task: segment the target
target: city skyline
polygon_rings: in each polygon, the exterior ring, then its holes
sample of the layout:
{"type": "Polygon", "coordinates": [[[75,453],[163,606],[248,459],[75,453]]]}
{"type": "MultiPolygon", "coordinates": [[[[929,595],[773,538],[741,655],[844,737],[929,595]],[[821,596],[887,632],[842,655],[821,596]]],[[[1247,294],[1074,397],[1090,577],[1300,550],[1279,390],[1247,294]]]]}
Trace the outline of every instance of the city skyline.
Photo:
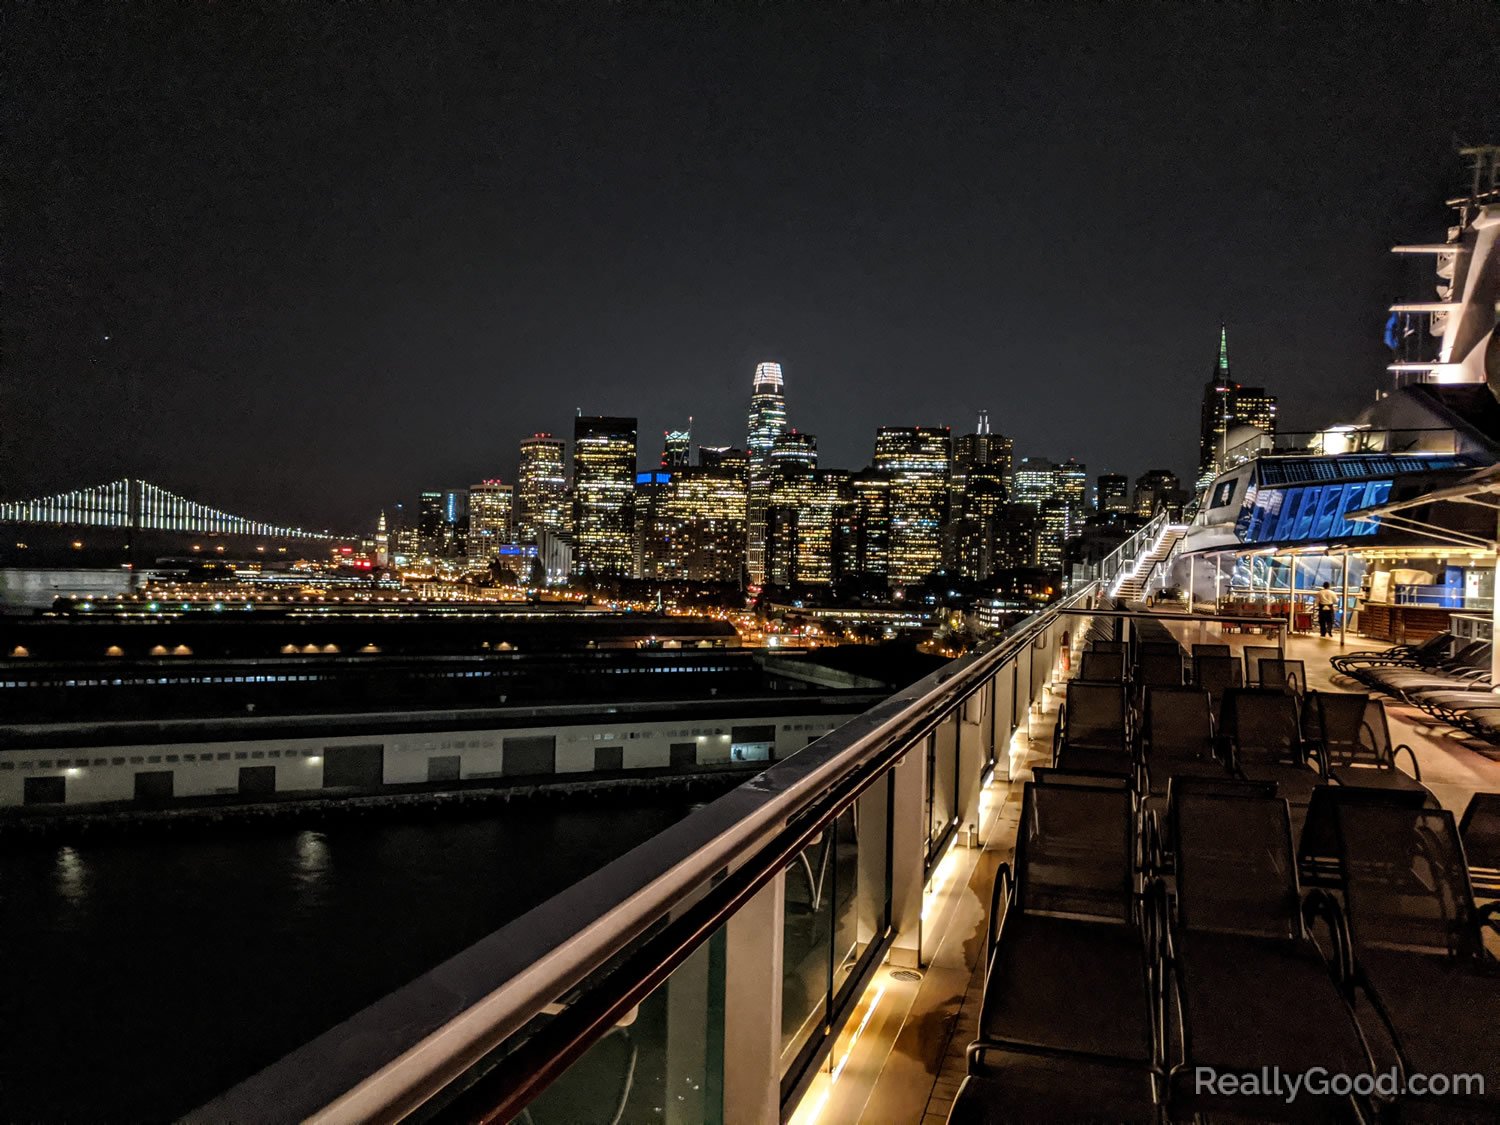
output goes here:
{"type": "Polygon", "coordinates": [[[24,498],[129,475],[290,525],[318,527],[356,523],[408,489],[506,476],[519,438],[538,429],[565,432],[575,411],[635,417],[652,438],[691,415],[701,444],[740,443],[743,372],[769,355],[786,364],[799,427],[817,434],[825,464],[862,464],[878,425],[966,425],[982,408],[1029,451],[1137,474],[1170,442],[1175,472],[1190,468],[1207,335],[1228,319],[1240,378],[1281,393],[1284,429],[1310,429],[1384,387],[1383,308],[1405,287],[1386,250],[1454,189],[1452,138],[1500,134],[1492,88],[1500,15],[1493,7],[1282,10],[1266,20],[1231,8],[1167,12],[1153,22],[1090,5],[976,12],[940,28],[893,11],[878,19],[753,9],[640,14],[604,5],[543,13],[389,10],[355,19],[312,7],[175,16],[102,12],[88,21],[36,6],[15,12],[4,49],[11,104],[32,106],[0,140],[13,188],[4,269],[5,377],[0,390],[0,493],[24,498]],[[1444,80],[1370,83],[1370,69],[1444,80]],[[392,104],[405,112],[375,129],[369,107],[392,104]]]}

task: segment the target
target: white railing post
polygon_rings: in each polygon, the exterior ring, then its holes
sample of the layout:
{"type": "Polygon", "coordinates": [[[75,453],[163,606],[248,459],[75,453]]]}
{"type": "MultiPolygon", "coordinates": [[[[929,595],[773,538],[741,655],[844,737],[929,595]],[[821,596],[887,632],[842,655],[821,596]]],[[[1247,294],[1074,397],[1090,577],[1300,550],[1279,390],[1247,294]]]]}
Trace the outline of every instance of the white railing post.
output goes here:
{"type": "Polygon", "coordinates": [[[726,925],[723,1087],[723,1120],[726,1125],[763,1125],[780,1119],[780,1100],[785,872],[778,872],[726,925]]]}
{"type": "Polygon", "coordinates": [[[960,832],[970,825],[978,826],[980,809],[980,782],[987,753],[985,742],[985,732],[988,728],[988,717],[984,708],[986,692],[977,692],[965,702],[959,713],[958,742],[958,789],[959,803],[957,811],[960,832]]]}
{"type": "Polygon", "coordinates": [[[890,956],[892,963],[915,968],[920,962],[920,924],[923,901],[926,840],[925,807],[926,739],[911,747],[893,770],[894,788],[891,811],[892,823],[891,919],[894,935],[890,956]]]}

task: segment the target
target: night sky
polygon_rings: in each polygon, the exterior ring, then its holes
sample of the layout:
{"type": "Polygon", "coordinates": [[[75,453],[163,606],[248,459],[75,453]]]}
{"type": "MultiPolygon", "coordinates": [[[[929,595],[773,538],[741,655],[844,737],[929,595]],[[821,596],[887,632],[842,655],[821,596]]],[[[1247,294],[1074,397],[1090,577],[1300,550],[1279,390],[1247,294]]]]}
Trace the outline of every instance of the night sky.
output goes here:
{"type": "Polygon", "coordinates": [[[1386,251],[1394,242],[1441,239],[1460,174],[1453,141],[1500,141],[1500,5],[1036,5],[863,8],[819,16],[804,6],[339,6],[294,4],[5,4],[0,10],[4,199],[0,494],[13,499],[134,474],[246,516],[351,530],[416,490],[514,474],[518,438],[537,429],[569,434],[575,409],[640,417],[643,462],[658,457],[661,431],[695,416],[695,444],[742,443],[753,365],[765,357],[784,363],[792,425],[817,433],[825,466],[867,464],[877,424],[948,424],[965,433],[982,407],[1023,453],[1085,460],[1092,473],[1193,465],[1199,397],[1226,319],[1235,377],[1281,393],[1284,429],[1308,428],[1351,413],[1385,385],[1384,305],[1431,291],[1386,251]]]}

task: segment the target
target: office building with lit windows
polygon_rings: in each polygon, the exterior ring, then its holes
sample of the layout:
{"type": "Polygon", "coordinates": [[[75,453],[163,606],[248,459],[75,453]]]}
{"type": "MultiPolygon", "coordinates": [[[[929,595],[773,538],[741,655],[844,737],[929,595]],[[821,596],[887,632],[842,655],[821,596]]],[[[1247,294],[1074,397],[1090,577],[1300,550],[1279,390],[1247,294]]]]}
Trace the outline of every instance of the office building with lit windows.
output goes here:
{"type": "Polygon", "coordinates": [[[567,531],[571,523],[566,491],[565,442],[547,433],[537,433],[521,440],[515,499],[515,538],[522,543],[536,543],[543,530],[558,533],[567,531]]]}
{"type": "Polygon", "coordinates": [[[633,512],[637,470],[637,421],[633,418],[593,416],[575,418],[573,459],[574,573],[588,577],[630,577],[635,563],[633,512]]]}
{"type": "Polygon", "coordinates": [[[487,563],[496,559],[501,546],[513,543],[514,487],[496,480],[489,480],[468,488],[468,557],[473,561],[487,563]]]}
{"type": "Polygon", "coordinates": [[[1111,513],[1128,514],[1132,509],[1130,498],[1129,478],[1124,474],[1101,474],[1096,481],[1097,507],[1100,513],[1111,513]]]}
{"type": "Polygon", "coordinates": [[[980,411],[975,431],[955,438],[952,477],[954,510],[961,510],[967,478],[971,470],[981,466],[994,466],[998,471],[1001,482],[1008,490],[1012,468],[1013,443],[1011,438],[992,431],[988,411],[980,411]]]}
{"type": "Polygon", "coordinates": [[[765,514],[770,486],[769,469],[771,452],[788,427],[782,370],[779,363],[763,362],[755,368],[747,431],[747,448],[749,464],[749,487],[747,507],[747,560],[752,583],[765,581],[765,514]]]}
{"type": "Polygon", "coordinates": [[[1158,468],[1149,470],[1136,479],[1134,490],[1133,508],[1136,515],[1145,518],[1153,516],[1164,507],[1179,508],[1186,503],[1187,495],[1181,486],[1179,476],[1170,470],[1158,468]]]}
{"type": "Polygon", "coordinates": [[[874,467],[892,474],[888,575],[892,586],[920,582],[942,567],[942,532],[948,513],[951,461],[951,439],[949,427],[881,427],[876,434],[874,467]]]}
{"type": "Polygon", "coordinates": [[[703,582],[739,582],[745,559],[745,520],[747,489],[744,476],[736,471],[698,466],[673,472],[664,499],[654,512],[653,558],[658,578],[703,582]]]}

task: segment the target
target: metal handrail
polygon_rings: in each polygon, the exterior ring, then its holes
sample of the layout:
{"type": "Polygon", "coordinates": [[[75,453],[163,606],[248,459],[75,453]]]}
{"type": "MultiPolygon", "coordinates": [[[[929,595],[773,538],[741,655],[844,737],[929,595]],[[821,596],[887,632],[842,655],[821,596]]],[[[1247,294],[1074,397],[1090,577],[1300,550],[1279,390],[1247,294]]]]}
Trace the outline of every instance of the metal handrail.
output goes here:
{"type": "MultiPolygon", "coordinates": [[[[652,939],[652,977],[659,980],[701,943],[711,926],[779,870],[788,848],[829,821],[892,763],[953,713],[1060,618],[1096,592],[1092,584],[1020,623],[986,649],[953,661],[695,813],[190,1114],[190,1120],[289,1118],[336,1122],[401,1119],[459,1081],[469,1070],[603,967],[615,962],[676,909],[684,912],[652,939]],[[687,940],[665,941],[674,926],[691,929],[687,940]]],[[[651,981],[616,970],[554,1022],[578,1008],[574,1038],[541,1064],[528,1058],[528,1074],[509,1074],[500,1098],[507,1104],[535,1093],[574,1056],[578,1043],[651,981]]]]}
{"type": "Polygon", "coordinates": [[[1098,574],[1101,585],[1107,589],[1115,575],[1138,557],[1143,546],[1152,541],[1160,527],[1167,523],[1167,511],[1161,510],[1148,523],[1135,532],[1099,563],[1098,574]]]}

